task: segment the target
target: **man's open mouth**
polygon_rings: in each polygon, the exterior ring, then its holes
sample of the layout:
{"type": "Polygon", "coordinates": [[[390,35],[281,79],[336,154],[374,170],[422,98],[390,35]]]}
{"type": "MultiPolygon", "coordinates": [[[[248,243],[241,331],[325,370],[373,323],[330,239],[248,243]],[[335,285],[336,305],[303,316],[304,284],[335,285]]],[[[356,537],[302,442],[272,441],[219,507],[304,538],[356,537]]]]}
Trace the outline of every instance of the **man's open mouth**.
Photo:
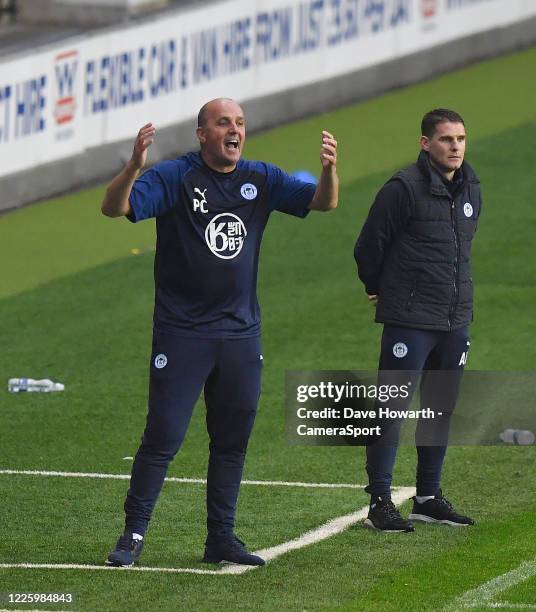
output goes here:
{"type": "Polygon", "coordinates": [[[239,143],[238,139],[230,139],[224,142],[224,144],[226,149],[239,149],[239,143]]]}

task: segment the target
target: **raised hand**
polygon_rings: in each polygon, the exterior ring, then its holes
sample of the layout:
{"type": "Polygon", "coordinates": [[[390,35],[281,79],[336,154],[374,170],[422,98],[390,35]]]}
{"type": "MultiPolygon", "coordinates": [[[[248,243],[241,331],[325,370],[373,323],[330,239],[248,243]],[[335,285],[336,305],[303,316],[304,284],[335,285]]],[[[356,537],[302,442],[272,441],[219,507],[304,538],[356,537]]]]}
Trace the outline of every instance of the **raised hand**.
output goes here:
{"type": "Polygon", "coordinates": [[[336,166],[337,160],[337,142],[332,134],[324,130],[322,133],[322,143],[320,157],[320,161],[324,169],[330,166],[336,166]]]}
{"type": "Polygon", "coordinates": [[[139,131],[135,141],[131,162],[140,170],[145,166],[147,158],[147,148],[153,143],[156,129],[151,122],[142,127],[139,131]]]}

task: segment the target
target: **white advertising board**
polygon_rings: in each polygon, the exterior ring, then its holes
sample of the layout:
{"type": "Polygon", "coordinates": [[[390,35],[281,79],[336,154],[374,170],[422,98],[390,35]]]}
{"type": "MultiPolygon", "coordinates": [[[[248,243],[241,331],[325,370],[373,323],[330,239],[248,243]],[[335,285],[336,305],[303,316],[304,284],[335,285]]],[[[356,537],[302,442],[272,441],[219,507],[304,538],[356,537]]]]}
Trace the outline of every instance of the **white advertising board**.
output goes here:
{"type": "Polygon", "coordinates": [[[159,128],[193,118],[202,104],[213,97],[228,96],[241,102],[339,76],[483,31],[510,25],[536,15],[536,3],[532,0],[224,0],[204,7],[166,16],[143,24],[67,41],[35,54],[0,62],[0,177],[81,153],[87,149],[133,137],[141,125],[151,120],[159,128]]]}

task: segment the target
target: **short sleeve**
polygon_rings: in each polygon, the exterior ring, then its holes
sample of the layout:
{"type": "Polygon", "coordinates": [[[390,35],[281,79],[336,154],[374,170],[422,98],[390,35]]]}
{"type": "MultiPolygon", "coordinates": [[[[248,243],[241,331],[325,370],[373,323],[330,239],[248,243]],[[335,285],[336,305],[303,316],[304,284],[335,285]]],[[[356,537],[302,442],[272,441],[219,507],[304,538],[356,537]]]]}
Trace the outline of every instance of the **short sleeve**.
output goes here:
{"type": "Polygon", "coordinates": [[[134,223],[142,220],[161,216],[171,210],[179,198],[182,181],[187,165],[178,160],[168,160],[156,164],[135,181],[129,197],[132,213],[126,217],[134,223]]]}
{"type": "Polygon", "coordinates": [[[269,204],[271,209],[295,216],[303,218],[310,212],[309,207],[314,195],[316,189],[315,185],[300,180],[289,175],[279,168],[267,163],[268,174],[269,196],[269,204]]]}

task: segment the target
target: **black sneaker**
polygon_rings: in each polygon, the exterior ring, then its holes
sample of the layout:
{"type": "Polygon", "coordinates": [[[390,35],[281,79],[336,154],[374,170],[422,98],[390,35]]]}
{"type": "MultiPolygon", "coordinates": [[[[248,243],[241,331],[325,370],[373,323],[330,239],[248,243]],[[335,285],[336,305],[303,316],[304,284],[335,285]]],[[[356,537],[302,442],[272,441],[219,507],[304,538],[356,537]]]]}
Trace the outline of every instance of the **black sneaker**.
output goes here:
{"type": "Polygon", "coordinates": [[[421,522],[445,524],[458,527],[473,525],[475,524],[474,520],[469,517],[458,514],[454,509],[451,503],[443,497],[441,488],[434,498],[426,501],[422,503],[418,503],[417,499],[413,497],[414,504],[412,512],[409,516],[410,519],[421,522]]]}
{"type": "Polygon", "coordinates": [[[375,504],[371,505],[367,518],[364,523],[364,527],[371,529],[388,533],[403,532],[414,532],[414,526],[410,521],[403,518],[394,504],[391,499],[384,499],[379,497],[375,504]]]}
{"type": "Polygon", "coordinates": [[[139,557],[143,549],[144,544],[143,540],[133,539],[131,533],[125,533],[119,537],[115,549],[110,553],[106,562],[107,565],[118,567],[125,567],[132,566],[139,557]]]}
{"type": "Polygon", "coordinates": [[[202,561],[206,563],[219,563],[224,562],[244,565],[259,566],[265,565],[265,560],[256,555],[249,553],[245,547],[245,543],[233,534],[229,536],[218,540],[207,539],[205,546],[205,552],[202,561]]]}

